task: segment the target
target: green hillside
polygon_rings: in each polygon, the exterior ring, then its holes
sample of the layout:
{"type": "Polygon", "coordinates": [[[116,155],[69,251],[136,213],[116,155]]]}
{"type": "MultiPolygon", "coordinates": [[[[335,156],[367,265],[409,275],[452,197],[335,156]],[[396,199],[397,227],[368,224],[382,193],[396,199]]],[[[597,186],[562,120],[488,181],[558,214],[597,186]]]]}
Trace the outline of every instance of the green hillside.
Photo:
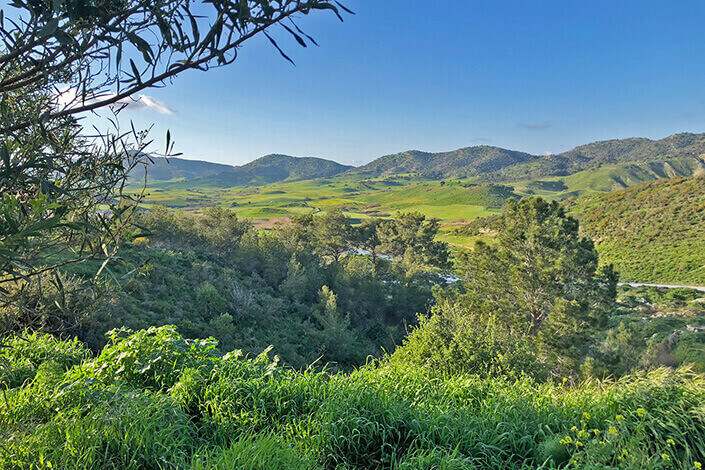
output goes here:
{"type": "Polygon", "coordinates": [[[681,133],[656,141],[644,138],[635,138],[597,142],[577,147],[565,153],[547,156],[530,162],[502,169],[491,175],[487,175],[492,179],[507,181],[541,178],[552,176],[566,176],[586,170],[596,170],[608,165],[614,165],[626,163],[664,162],[685,157],[699,159],[701,164],[705,158],[705,134],[699,134],[681,133]]]}
{"type": "Polygon", "coordinates": [[[689,157],[685,156],[667,160],[637,163],[627,163],[616,165],[608,165],[596,170],[586,170],[568,176],[563,179],[566,186],[572,191],[580,191],[591,190],[607,192],[622,189],[645,182],[678,177],[687,177],[705,174],[705,157],[689,157]]]}
{"type": "Polygon", "coordinates": [[[570,212],[578,218],[585,234],[595,240],[603,262],[615,264],[623,280],[649,282],[705,285],[705,176],[697,176],[689,178],[676,178],[644,183],[627,189],[599,195],[585,196],[569,203],[570,212]]]}
{"type": "Polygon", "coordinates": [[[415,173],[431,179],[458,178],[466,178],[485,175],[516,164],[535,160],[539,157],[526,153],[488,146],[475,146],[448,152],[434,153],[423,152],[414,150],[381,157],[366,165],[356,169],[352,172],[373,176],[379,176],[415,173]]]}
{"type": "Polygon", "coordinates": [[[302,180],[331,177],[344,172],[352,167],[324,159],[309,157],[301,158],[284,155],[272,154],[260,158],[250,163],[227,170],[208,178],[199,179],[192,182],[188,186],[222,187],[249,186],[267,184],[287,180],[302,180]]]}
{"type": "MultiPolygon", "coordinates": [[[[413,180],[444,180],[449,179],[506,183],[523,182],[528,189],[562,193],[564,197],[588,191],[611,191],[662,178],[687,177],[705,173],[705,134],[677,134],[661,140],[635,138],[597,142],[577,147],[565,153],[541,157],[522,152],[487,146],[469,147],[447,152],[432,153],[414,150],[381,157],[366,165],[356,168],[320,158],[301,158],[275,154],[262,157],[245,165],[234,167],[172,158],[168,164],[164,159],[156,159],[154,164],[149,166],[149,178],[153,181],[164,181],[180,178],[189,180],[188,185],[175,183],[171,188],[227,188],[261,186],[279,182],[338,177],[346,181],[391,177],[409,177],[413,180]]],[[[143,177],[142,173],[135,172],[136,177],[143,177]]]]}
{"type": "Polygon", "coordinates": [[[130,181],[136,182],[143,181],[145,177],[145,169],[147,178],[150,182],[161,181],[166,181],[178,179],[184,179],[188,180],[198,178],[203,178],[217,174],[232,168],[232,166],[204,161],[175,158],[151,157],[146,166],[139,166],[132,171],[130,175],[130,181]]]}

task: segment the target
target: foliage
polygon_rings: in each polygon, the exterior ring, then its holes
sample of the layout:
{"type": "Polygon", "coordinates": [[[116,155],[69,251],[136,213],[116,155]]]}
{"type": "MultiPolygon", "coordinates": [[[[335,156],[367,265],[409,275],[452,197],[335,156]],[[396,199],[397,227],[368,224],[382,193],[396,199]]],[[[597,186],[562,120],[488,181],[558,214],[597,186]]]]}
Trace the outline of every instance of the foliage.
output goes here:
{"type": "Polygon", "coordinates": [[[492,246],[478,241],[474,249],[462,255],[459,264],[463,293],[451,293],[444,299],[440,292],[435,297],[441,300],[433,312],[438,318],[425,322],[421,328],[429,329],[412,335],[403,354],[416,363],[431,365],[450,371],[483,369],[486,373],[495,374],[502,370],[501,363],[515,364],[517,372],[535,374],[546,367],[561,375],[574,374],[595,333],[605,326],[615,295],[617,277],[610,267],[598,271],[598,256],[591,241],[579,236],[577,220],[567,216],[560,205],[534,197],[520,201],[508,200],[501,216],[496,220],[497,238],[492,246]],[[530,367],[537,360],[543,367],[530,367]],[[530,361],[528,350],[534,355],[535,361],[530,361]],[[441,345],[440,350],[435,350],[435,344],[441,345]],[[445,361],[459,361],[451,364],[445,361]]]}
{"type": "Polygon", "coordinates": [[[177,382],[180,370],[188,368],[208,372],[216,357],[216,341],[212,339],[200,340],[185,339],[177,333],[174,327],[165,326],[160,328],[153,327],[135,332],[128,329],[112,330],[107,333],[108,342],[94,362],[78,373],[82,376],[97,380],[105,384],[113,384],[118,380],[136,388],[160,390],[166,390],[177,382]]]}
{"type": "MultiPolygon", "coordinates": [[[[266,37],[285,59],[290,60],[270,33],[275,25],[303,47],[316,42],[296,25],[297,18],[318,10],[330,10],[342,20],[339,11],[346,10],[339,2],[319,0],[276,2],[262,1],[205,2],[196,14],[188,0],[97,2],[88,4],[80,0],[38,1],[17,0],[11,3],[12,13],[0,12],[0,126],[0,162],[0,287],[6,296],[7,290],[1,285],[29,278],[74,262],[102,258],[99,274],[116,255],[130,216],[140,198],[123,191],[126,179],[140,163],[147,164],[148,131],[121,132],[116,114],[134,101],[133,96],[146,88],[164,85],[167,80],[187,70],[203,70],[235,62],[239,46],[257,34],[266,37]],[[76,115],[110,106],[114,115],[112,131],[97,130],[97,136],[88,138],[76,115]],[[57,255],[63,261],[52,265],[57,255]]],[[[167,130],[165,156],[173,154],[173,143],[167,130]]]]}
{"type": "MultiPolygon", "coordinates": [[[[5,444],[0,455],[1,468],[210,468],[346,468],[350,469],[465,468],[491,469],[568,468],[697,468],[705,449],[705,424],[702,411],[704,378],[685,369],[673,371],[662,369],[630,376],[616,382],[591,382],[540,385],[528,379],[484,378],[463,374],[444,377],[414,368],[390,364],[368,366],[349,374],[285,370],[263,356],[251,359],[235,353],[212,358],[210,372],[194,369],[202,353],[198,350],[184,350],[184,360],[165,365],[164,373],[180,379],[169,389],[142,390],[130,367],[115,370],[116,380],[110,385],[85,379],[82,370],[106,366],[113,357],[102,354],[48,380],[40,379],[10,388],[3,403],[0,434],[5,444]]],[[[134,344],[137,363],[145,363],[152,353],[140,345],[142,341],[127,337],[123,345],[134,344]]],[[[167,328],[167,337],[183,342],[167,328]]]]}
{"type": "Polygon", "coordinates": [[[436,292],[437,303],[433,308],[430,316],[419,316],[419,323],[405,339],[404,343],[391,356],[390,361],[395,364],[412,364],[418,367],[450,375],[469,373],[485,377],[518,377],[529,375],[545,379],[548,372],[546,365],[539,362],[535,353],[535,346],[528,336],[510,329],[502,328],[496,318],[479,315],[473,308],[463,304],[456,296],[444,296],[436,292]]]}
{"type": "Polygon", "coordinates": [[[639,369],[663,366],[674,367],[688,365],[698,372],[705,371],[705,306],[701,300],[705,295],[701,292],[689,289],[673,289],[621,286],[619,290],[616,313],[610,318],[608,328],[597,337],[601,339],[589,354],[593,359],[587,361],[583,366],[583,371],[586,375],[595,377],[620,376],[639,369]]]}
{"type": "Polygon", "coordinates": [[[6,290],[7,297],[0,301],[0,334],[20,332],[26,329],[70,336],[83,336],[87,329],[91,328],[91,315],[95,309],[111,292],[103,283],[87,283],[79,277],[67,275],[59,271],[55,271],[49,275],[37,276],[33,283],[23,280],[10,284],[6,290]]]}
{"type": "Polygon", "coordinates": [[[443,268],[449,268],[449,252],[446,244],[435,240],[439,227],[439,220],[434,218],[429,220],[417,211],[412,213],[401,213],[396,216],[392,223],[381,224],[378,231],[380,239],[382,252],[394,258],[401,259],[409,266],[432,266],[443,268]]]}
{"type": "Polygon", "coordinates": [[[439,230],[438,219],[428,219],[420,213],[398,213],[394,218],[366,222],[358,226],[354,227],[350,218],[337,209],[318,216],[301,216],[293,219],[294,227],[289,233],[299,243],[307,243],[312,244],[317,253],[338,263],[343,255],[354,249],[372,254],[373,271],[376,270],[380,255],[391,260],[402,261],[409,271],[424,269],[449,267],[449,251],[446,243],[434,240],[439,230]]]}
{"type": "Polygon", "coordinates": [[[192,247],[201,251],[205,250],[220,255],[231,255],[235,253],[243,236],[251,227],[250,223],[245,220],[239,220],[236,214],[219,206],[205,208],[198,218],[186,213],[172,212],[163,207],[159,206],[152,209],[150,214],[139,214],[136,220],[136,225],[142,228],[141,236],[151,237],[157,240],[168,240],[172,246],[192,247]]]}
{"type": "Polygon", "coordinates": [[[50,362],[56,365],[64,371],[76,365],[89,358],[89,352],[77,338],[61,341],[52,335],[35,332],[6,338],[0,346],[0,388],[14,388],[29,380],[33,379],[39,367],[50,362]]]}
{"type": "Polygon", "coordinates": [[[32,125],[117,103],[146,88],[162,84],[168,79],[188,70],[198,69],[203,70],[232,63],[237,59],[237,48],[250,38],[257,35],[264,35],[284,57],[290,61],[267,30],[277,26],[304,47],[315,41],[300,30],[294,21],[297,17],[319,10],[329,10],[339,16],[340,4],[322,0],[278,2],[262,1],[226,1],[214,4],[205,3],[199,12],[192,11],[190,3],[179,0],[163,0],[158,2],[135,0],[119,3],[100,3],[89,5],[71,0],[60,2],[14,2],[16,21],[5,22],[0,28],[3,50],[0,62],[4,76],[0,88],[0,92],[21,91],[31,86],[39,85],[69,84],[74,88],[62,89],[58,107],[50,100],[40,104],[33,115],[23,116],[17,108],[3,115],[2,135],[28,128],[32,125]],[[292,26],[283,24],[288,20],[292,26]]]}
{"type": "MultiPolygon", "coordinates": [[[[111,272],[92,283],[95,264],[76,264],[55,279],[27,285],[23,293],[24,309],[11,304],[0,311],[6,331],[21,331],[25,328],[76,336],[96,352],[105,345],[105,331],[125,327],[133,330],[175,323],[188,338],[214,336],[227,350],[237,347],[252,354],[272,344],[287,364],[298,368],[320,359],[320,366],[334,362],[336,368],[347,369],[362,364],[369,355],[378,356],[401,341],[405,326],[414,323],[418,313],[426,311],[433,283],[443,282],[436,276],[380,257],[374,264],[368,256],[347,252],[335,263],[318,242],[324,238],[317,235],[318,217],[310,219],[312,226],[294,226],[260,233],[228,210],[217,207],[200,214],[176,213],[159,208],[139,214],[135,224],[143,228],[132,235],[135,241],[122,247],[118,254],[123,263],[112,267],[111,272]]],[[[344,243],[357,243],[356,233],[348,233],[344,243]]]]}

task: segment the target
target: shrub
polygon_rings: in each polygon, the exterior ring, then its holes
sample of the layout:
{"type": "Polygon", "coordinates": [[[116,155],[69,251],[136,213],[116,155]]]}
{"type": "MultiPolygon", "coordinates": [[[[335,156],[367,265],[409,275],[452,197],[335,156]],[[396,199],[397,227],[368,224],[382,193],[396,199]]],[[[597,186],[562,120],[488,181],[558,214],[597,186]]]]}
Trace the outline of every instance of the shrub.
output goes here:
{"type": "Polygon", "coordinates": [[[198,340],[184,339],[173,326],[151,327],[150,329],[134,332],[128,329],[119,329],[108,332],[109,342],[97,358],[93,360],[85,372],[88,376],[107,384],[122,382],[134,387],[156,390],[165,390],[175,384],[183,371],[187,368],[210,370],[220,355],[216,348],[217,344],[214,339],[198,340]]]}

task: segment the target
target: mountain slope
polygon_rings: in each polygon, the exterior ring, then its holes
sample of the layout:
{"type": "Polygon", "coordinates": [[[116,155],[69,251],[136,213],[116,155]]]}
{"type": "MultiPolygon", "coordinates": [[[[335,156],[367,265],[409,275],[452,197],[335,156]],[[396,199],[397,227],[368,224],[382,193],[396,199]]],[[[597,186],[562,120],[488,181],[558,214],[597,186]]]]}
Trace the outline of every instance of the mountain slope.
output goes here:
{"type": "Polygon", "coordinates": [[[319,158],[308,157],[302,158],[276,154],[272,154],[260,158],[247,164],[230,169],[209,177],[193,181],[191,185],[199,185],[211,187],[229,187],[267,184],[287,180],[292,181],[331,177],[346,171],[354,167],[319,158]]]}
{"type": "Polygon", "coordinates": [[[688,178],[664,179],[639,185],[623,190],[592,196],[583,196],[569,204],[569,211],[578,219],[585,234],[596,241],[603,262],[615,264],[623,280],[632,281],[705,285],[705,175],[688,178]]]}
{"type": "Polygon", "coordinates": [[[587,190],[604,191],[610,191],[622,189],[645,182],[668,178],[697,176],[705,174],[705,157],[690,157],[684,156],[667,160],[638,163],[625,163],[617,165],[609,165],[593,170],[585,170],[571,175],[564,178],[564,183],[572,191],[583,191],[587,190]]]}
{"type": "MultiPolygon", "coordinates": [[[[152,161],[147,163],[146,170],[146,174],[149,181],[165,181],[182,178],[187,180],[206,177],[225,171],[233,167],[229,165],[219,164],[205,161],[174,158],[152,157],[152,161]]],[[[130,181],[136,182],[143,181],[145,177],[145,166],[139,166],[132,171],[129,176],[130,181]]]]}
{"type": "Polygon", "coordinates": [[[705,134],[681,133],[656,141],[644,138],[635,138],[597,142],[581,146],[564,153],[542,157],[530,162],[500,169],[492,175],[488,175],[490,179],[504,181],[514,181],[555,176],[565,176],[588,170],[596,170],[609,165],[632,163],[664,162],[682,158],[699,159],[705,162],[705,134]]]}
{"type": "Polygon", "coordinates": [[[409,173],[418,173],[424,176],[436,179],[451,178],[462,178],[480,176],[497,171],[503,168],[525,162],[533,161],[540,158],[527,153],[486,146],[477,146],[464,148],[449,152],[431,153],[414,150],[381,157],[366,165],[352,170],[351,173],[356,173],[372,176],[384,176],[409,173]]]}

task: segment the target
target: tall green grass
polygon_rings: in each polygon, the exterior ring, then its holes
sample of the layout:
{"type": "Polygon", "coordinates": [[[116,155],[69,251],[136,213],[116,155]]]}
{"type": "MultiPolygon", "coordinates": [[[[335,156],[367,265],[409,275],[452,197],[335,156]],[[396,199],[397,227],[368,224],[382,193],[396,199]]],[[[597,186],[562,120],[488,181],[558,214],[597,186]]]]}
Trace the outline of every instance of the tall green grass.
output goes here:
{"type": "Polygon", "coordinates": [[[687,369],[661,369],[632,375],[615,382],[539,383],[529,380],[485,379],[473,376],[439,376],[400,364],[372,363],[350,374],[286,370],[265,354],[249,359],[236,352],[218,357],[211,342],[187,342],[169,327],[144,331],[115,333],[102,353],[93,358],[78,348],[79,361],[61,362],[77,345],[36,335],[19,338],[25,349],[0,353],[10,368],[35,356],[42,344],[53,343],[56,353],[38,357],[35,373],[21,383],[4,381],[5,398],[1,398],[0,469],[58,468],[99,469],[396,469],[661,468],[693,469],[703,462],[705,446],[705,378],[687,369]]]}

